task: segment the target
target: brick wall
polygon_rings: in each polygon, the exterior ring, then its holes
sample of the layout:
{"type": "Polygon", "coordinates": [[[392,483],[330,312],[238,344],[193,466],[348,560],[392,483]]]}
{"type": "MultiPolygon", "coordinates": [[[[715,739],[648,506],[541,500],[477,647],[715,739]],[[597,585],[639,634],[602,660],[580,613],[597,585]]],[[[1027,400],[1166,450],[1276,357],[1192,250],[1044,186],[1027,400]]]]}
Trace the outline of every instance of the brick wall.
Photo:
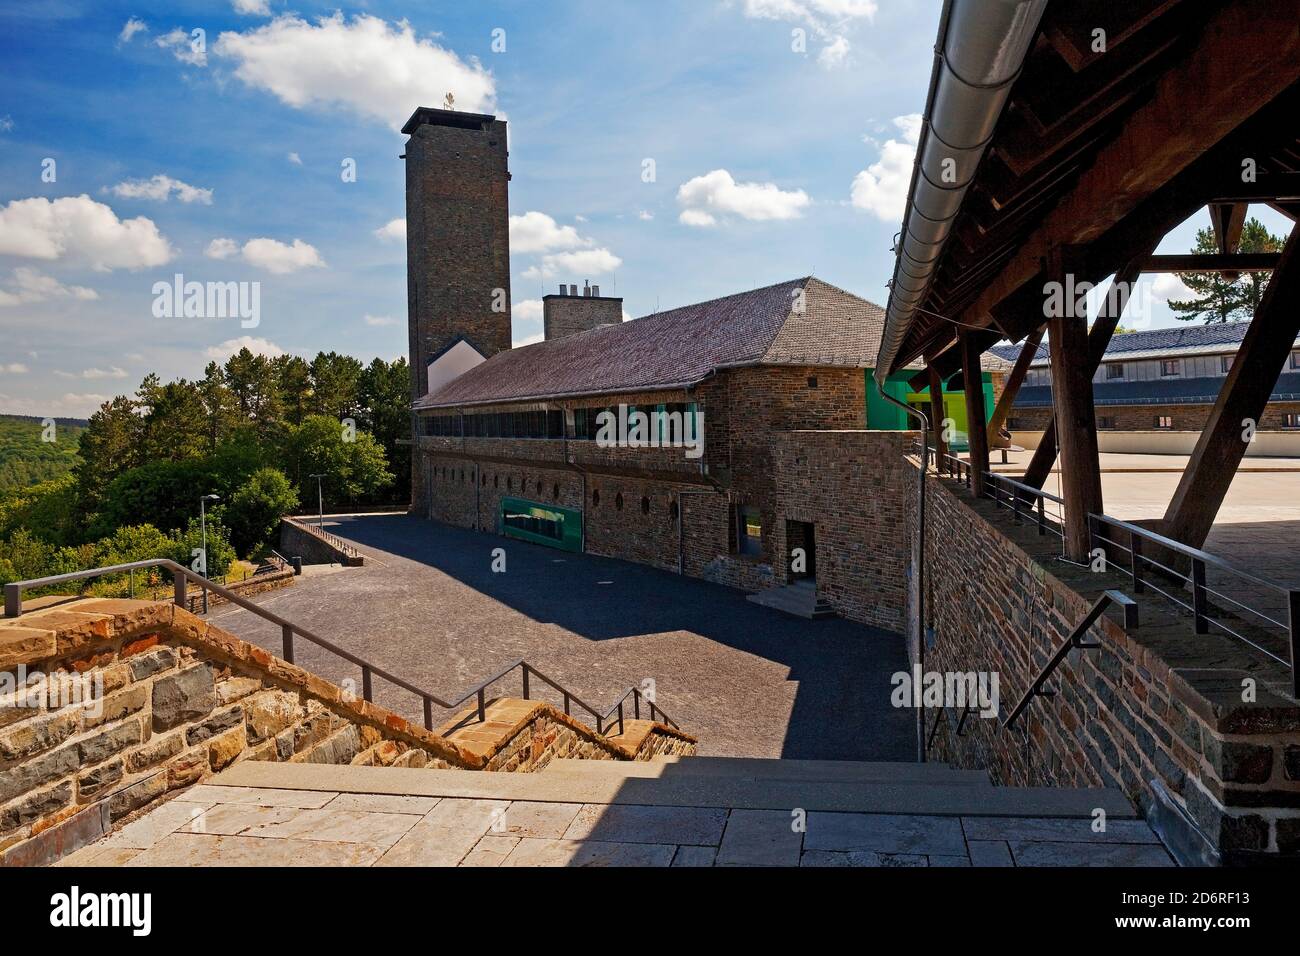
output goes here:
{"type": "Polygon", "coordinates": [[[623,322],[623,300],[619,297],[555,295],[543,295],[543,314],[544,338],[548,341],[595,328],[600,325],[617,324],[623,322]]]}
{"type": "MultiPolygon", "coordinates": [[[[1208,422],[1213,406],[1206,404],[1160,404],[1156,405],[1124,406],[1098,405],[1095,411],[1099,421],[1104,417],[1113,421],[1107,427],[1120,431],[1143,431],[1155,429],[1159,416],[1172,417],[1172,430],[1189,431],[1202,431],[1208,422]]],[[[1009,417],[1015,420],[1016,429],[1027,431],[1042,431],[1052,419],[1051,408],[1013,408],[1009,417]]],[[[1286,413],[1300,414],[1300,403],[1276,402],[1268,404],[1257,428],[1263,431],[1282,430],[1286,413]]]]}
{"type": "MultiPolygon", "coordinates": [[[[1003,731],[999,725],[1051,654],[1105,587],[1125,587],[1118,573],[1096,574],[1057,562],[1052,544],[1031,526],[1015,526],[988,501],[976,502],[951,481],[931,480],[927,500],[927,622],[933,629],[933,647],[926,651],[926,671],[991,671],[999,674],[1001,705],[999,720],[969,716],[959,737],[954,713],[941,720],[932,757],[986,770],[998,785],[1119,786],[1136,804],[1152,809],[1172,834],[1230,862],[1300,852],[1300,707],[1284,693],[1290,676],[1281,668],[1225,635],[1193,635],[1190,621],[1147,592],[1141,597],[1143,626],[1128,635],[1116,618],[1104,617],[1088,636],[1102,643],[1098,650],[1073,650],[1051,680],[1056,696],[1035,699],[1014,731],[1003,731]],[[1242,680],[1256,680],[1259,698],[1250,704],[1242,701],[1242,680]]],[[[909,495],[909,523],[915,514],[909,495]]]]}

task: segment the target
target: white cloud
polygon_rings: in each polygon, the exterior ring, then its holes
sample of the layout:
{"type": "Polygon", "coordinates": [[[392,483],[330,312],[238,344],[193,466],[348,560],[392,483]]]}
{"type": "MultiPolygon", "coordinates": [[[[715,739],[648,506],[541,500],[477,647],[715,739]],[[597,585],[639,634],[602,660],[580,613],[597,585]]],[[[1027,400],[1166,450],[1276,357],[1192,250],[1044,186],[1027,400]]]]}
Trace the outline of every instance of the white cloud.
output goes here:
{"type": "Polygon", "coordinates": [[[397,218],[390,221],[383,226],[373,231],[374,235],[385,241],[405,241],[407,232],[405,218],[397,218]]]}
{"type": "Polygon", "coordinates": [[[1186,300],[1195,298],[1196,294],[1184,284],[1179,275],[1175,273],[1161,273],[1154,278],[1151,283],[1151,293],[1153,298],[1157,300],[1167,302],[1171,299],[1178,300],[1186,300]]]}
{"type": "Polygon", "coordinates": [[[118,37],[119,42],[124,43],[130,42],[136,34],[143,32],[147,32],[148,28],[144,21],[135,17],[130,17],[123,26],[118,37]]]}
{"type": "Polygon", "coordinates": [[[615,271],[622,263],[621,259],[605,248],[594,248],[544,255],[539,264],[528,268],[521,274],[526,278],[538,278],[545,279],[560,275],[570,276],[574,275],[593,276],[615,271]]]}
{"type": "Polygon", "coordinates": [[[52,200],[38,197],[12,201],[0,210],[0,254],[47,260],[72,260],[87,264],[99,272],[118,268],[136,269],[164,264],[173,257],[174,251],[153,221],[143,216],[121,221],[110,207],[83,195],[52,200]]]}
{"type": "Polygon", "coordinates": [[[237,14],[244,15],[270,16],[270,9],[267,0],[233,0],[233,8],[237,14]]]}
{"type": "Polygon", "coordinates": [[[220,260],[227,260],[237,256],[249,265],[274,274],[286,274],[309,268],[323,268],[326,264],[315,247],[297,238],[290,245],[274,239],[262,237],[248,240],[241,248],[234,239],[218,238],[211,241],[205,251],[207,257],[220,260]]]}
{"type": "Polygon", "coordinates": [[[543,319],[544,309],[543,302],[539,299],[530,299],[512,303],[511,310],[512,322],[517,321],[525,323],[539,322],[543,319]]]}
{"type": "Polygon", "coordinates": [[[21,363],[10,363],[6,364],[0,364],[0,373],[11,374],[26,374],[29,370],[27,366],[21,363]]]}
{"type": "Polygon", "coordinates": [[[272,358],[287,354],[285,350],[267,339],[248,336],[240,336],[210,347],[205,350],[205,358],[223,362],[246,347],[252,353],[272,358]]]}
{"type": "Polygon", "coordinates": [[[0,118],[0,133],[7,133],[12,131],[16,127],[11,116],[6,114],[6,115],[0,118]]]}
{"type": "Polygon", "coordinates": [[[364,13],[347,20],[340,11],[311,23],[295,15],[285,15],[249,32],[222,32],[214,48],[217,55],[237,61],[234,74],[251,87],[265,90],[293,108],[338,106],[398,129],[418,106],[439,105],[447,92],[454,92],[459,108],[471,112],[492,112],[496,98],[493,76],[475,59],[465,60],[427,38],[420,39],[406,20],[392,24],[364,13]]]}
{"type": "Polygon", "coordinates": [[[65,286],[56,279],[29,267],[19,267],[14,270],[8,289],[0,289],[0,306],[8,306],[40,302],[55,298],[71,298],[83,301],[99,299],[98,293],[93,289],[81,286],[65,286]]]}
{"type": "Polygon", "coordinates": [[[749,18],[779,20],[808,26],[814,35],[827,43],[818,53],[818,62],[825,68],[834,68],[844,64],[850,49],[849,42],[843,31],[855,20],[872,20],[878,8],[876,0],[744,0],[743,8],[745,16],[749,18]]]}
{"type": "Polygon", "coordinates": [[[654,219],[654,214],[647,210],[640,210],[638,213],[638,219],[645,221],[650,221],[654,219]]]}
{"type": "Polygon", "coordinates": [[[726,169],[718,169],[692,179],[680,186],[676,197],[683,209],[678,220],[687,225],[702,227],[716,225],[717,215],[734,215],[753,221],[797,219],[811,200],[803,190],[783,191],[773,183],[737,183],[726,169]]]}
{"type": "Polygon", "coordinates": [[[512,340],[512,348],[518,348],[539,343],[545,340],[544,331],[534,333],[523,337],[512,340]]]}
{"type": "Polygon", "coordinates": [[[511,251],[523,254],[532,253],[545,253],[579,248],[591,244],[590,240],[583,239],[573,226],[561,226],[550,216],[537,211],[530,211],[524,214],[509,217],[509,234],[511,251]]]}
{"type": "Polygon", "coordinates": [[[163,174],[157,174],[146,180],[127,180],[107,188],[110,193],[122,198],[138,198],[166,202],[173,193],[183,203],[198,203],[208,205],[212,203],[212,190],[193,186],[163,174]]]}
{"type": "Polygon", "coordinates": [[[191,66],[205,67],[207,63],[206,44],[201,37],[196,38],[184,29],[177,27],[168,33],[157,37],[154,42],[159,47],[170,51],[177,60],[191,66]]]}
{"type": "Polygon", "coordinates": [[[56,371],[56,375],[65,378],[79,378],[88,380],[111,379],[123,379],[128,377],[127,371],[114,365],[108,369],[92,368],[85,369],[79,373],[56,371]]]}
{"type": "Polygon", "coordinates": [[[922,115],[908,114],[894,118],[893,123],[902,135],[900,139],[889,139],[880,147],[879,160],[856,175],[851,186],[851,202],[853,206],[871,213],[883,221],[893,223],[901,222],[905,211],[906,200],[911,178],[913,163],[922,124],[922,115]]]}
{"type": "Polygon", "coordinates": [[[363,320],[367,326],[376,327],[388,327],[400,325],[399,320],[391,316],[375,316],[367,314],[363,320]]]}
{"type": "Polygon", "coordinates": [[[299,154],[294,151],[292,151],[287,154],[287,160],[292,164],[302,166],[303,162],[299,154]]]}

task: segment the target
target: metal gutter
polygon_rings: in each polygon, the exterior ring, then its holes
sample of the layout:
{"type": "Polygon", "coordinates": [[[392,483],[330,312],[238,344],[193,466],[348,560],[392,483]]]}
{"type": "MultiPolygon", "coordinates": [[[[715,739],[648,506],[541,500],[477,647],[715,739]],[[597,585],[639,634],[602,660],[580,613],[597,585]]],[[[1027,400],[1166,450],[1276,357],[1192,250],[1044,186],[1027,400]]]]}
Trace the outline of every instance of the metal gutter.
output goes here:
{"type": "Polygon", "coordinates": [[[874,374],[879,385],[883,386],[919,307],[927,297],[943,249],[988,145],[1037,31],[1048,0],[948,0],[942,13],[929,94],[902,227],[896,247],[896,261],[882,339],[874,374]]]}

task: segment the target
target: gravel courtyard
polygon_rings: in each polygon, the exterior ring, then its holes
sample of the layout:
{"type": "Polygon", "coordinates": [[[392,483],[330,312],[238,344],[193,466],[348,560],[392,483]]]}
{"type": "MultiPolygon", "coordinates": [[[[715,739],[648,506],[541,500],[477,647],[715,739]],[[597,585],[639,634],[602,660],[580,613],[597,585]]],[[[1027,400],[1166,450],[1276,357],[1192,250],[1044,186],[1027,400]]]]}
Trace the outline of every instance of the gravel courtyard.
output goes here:
{"type": "MultiPolygon", "coordinates": [[[[421,687],[449,700],[521,656],[601,711],[627,687],[653,678],[659,705],[687,731],[699,736],[701,754],[863,760],[912,759],[914,715],[889,706],[890,675],[907,667],[902,636],[841,620],[805,621],[747,602],[742,592],[630,563],[587,555],[577,555],[397,514],[326,517],[326,529],[351,541],[368,557],[362,569],[311,568],[293,587],[257,598],[259,604],[421,687]],[[492,551],[504,547],[507,571],[492,572],[492,551]]],[[[279,654],[280,629],[242,609],[223,606],[212,613],[222,627],[279,654]]],[[[359,670],[300,640],[296,643],[296,662],[331,679],[360,681],[359,670]]],[[[419,700],[375,678],[375,700],[419,721],[419,700]]],[[[518,672],[491,688],[496,695],[518,695],[518,672]]]]}

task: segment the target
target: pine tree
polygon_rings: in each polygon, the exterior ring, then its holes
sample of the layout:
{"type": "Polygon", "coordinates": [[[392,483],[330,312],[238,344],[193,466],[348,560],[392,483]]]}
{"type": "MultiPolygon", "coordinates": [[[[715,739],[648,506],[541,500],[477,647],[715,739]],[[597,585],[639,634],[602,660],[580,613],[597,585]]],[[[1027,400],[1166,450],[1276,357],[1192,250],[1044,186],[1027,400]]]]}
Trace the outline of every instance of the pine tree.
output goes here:
{"type": "MultiPolygon", "coordinates": [[[[1168,304],[1176,318],[1185,321],[1202,321],[1206,324],[1221,323],[1253,317],[1269,278],[1269,272],[1244,273],[1232,281],[1217,273],[1187,273],[1180,276],[1183,283],[1193,292],[1195,297],[1187,300],[1169,300],[1168,304]]],[[[1244,224],[1239,249],[1243,253],[1280,252],[1284,240],[1272,235],[1258,219],[1252,218],[1244,224]]],[[[1197,231],[1196,243],[1191,251],[1196,254],[1216,254],[1220,250],[1213,229],[1205,228],[1197,231]]]]}

